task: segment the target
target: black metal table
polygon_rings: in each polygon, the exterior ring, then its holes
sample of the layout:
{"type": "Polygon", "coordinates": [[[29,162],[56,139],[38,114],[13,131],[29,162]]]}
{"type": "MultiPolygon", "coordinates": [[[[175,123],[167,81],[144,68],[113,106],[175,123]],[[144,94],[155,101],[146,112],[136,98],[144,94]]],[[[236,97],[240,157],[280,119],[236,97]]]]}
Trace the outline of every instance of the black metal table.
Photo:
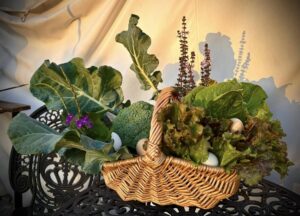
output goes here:
{"type": "MultiPolygon", "coordinates": [[[[278,185],[265,180],[260,184],[250,187],[241,184],[237,194],[228,199],[221,202],[214,208],[209,210],[204,210],[193,207],[186,208],[175,206],[159,206],[152,203],[145,204],[136,201],[126,202],[121,200],[115,192],[106,187],[100,175],[88,175],[80,171],[79,167],[69,163],[55,154],[43,155],[20,155],[12,149],[10,164],[10,178],[13,189],[18,194],[22,194],[29,190],[32,192],[32,205],[26,208],[22,207],[22,200],[16,200],[15,207],[16,207],[14,215],[43,215],[99,215],[103,216],[110,215],[150,215],[172,216],[193,215],[283,215],[300,215],[300,196],[278,185]]],[[[58,130],[62,130],[63,126],[60,120],[60,113],[53,111],[47,111],[44,106],[31,115],[32,117],[58,130]]]]}

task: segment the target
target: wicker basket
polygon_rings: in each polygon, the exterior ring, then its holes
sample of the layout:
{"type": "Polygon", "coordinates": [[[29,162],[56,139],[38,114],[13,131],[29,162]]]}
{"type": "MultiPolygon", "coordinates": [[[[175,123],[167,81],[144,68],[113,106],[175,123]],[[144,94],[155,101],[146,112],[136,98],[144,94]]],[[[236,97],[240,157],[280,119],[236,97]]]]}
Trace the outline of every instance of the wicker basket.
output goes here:
{"type": "Polygon", "coordinates": [[[162,125],[157,122],[157,114],[159,110],[167,105],[172,97],[174,89],[169,87],[162,90],[157,100],[152,117],[150,136],[146,155],[133,158],[121,161],[104,163],[102,171],[106,185],[110,188],[116,191],[121,198],[126,201],[133,200],[137,200],[143,202],[152,202],[163,205],[175,204],[181,206],[195,206],[204,209],[208,209],[213,207],[221,200],[229,197],[236,193],[239,186],[239,179],[236,173],[227,174],[222,168],[203,165],[198,166],[190,162],[178,158],[166,156],[161,152],[160,147],[162,136],[162,125]]]}

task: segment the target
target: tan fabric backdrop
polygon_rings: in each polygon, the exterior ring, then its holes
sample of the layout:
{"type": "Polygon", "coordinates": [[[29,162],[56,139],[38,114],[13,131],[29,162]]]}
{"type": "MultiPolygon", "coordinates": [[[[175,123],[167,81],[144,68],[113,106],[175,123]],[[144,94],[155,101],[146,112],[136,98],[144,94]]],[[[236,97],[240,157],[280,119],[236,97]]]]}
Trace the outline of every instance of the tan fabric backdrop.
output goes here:
{"type": "MultiPolygon", "coordinates": [[[[243,0],[167,0],[163,1],[153,0],[100,0],[96,1],[88,0],[26,0],[22,5],[16,1],[6,1],[0,2],[0,89],[18,84],[29,83],[31,77],[37,67],[47,58],[59,64],[77,56],[84,58],[86,65],[112,65],[123,73],[123,86],[125,97],[134,101],[139,100],[146,100],[151,97],[151,92],[145,92],[139,89],[139,85],[134,75],[129,69],[131,62],[128,54],[122,46],[114,41],[114,35],[127,28],[128,19],[132,13],[140,16],[139,26],[152,37],[152,45],[149,52],[155,53],[160,60],[160,68],[163,72],[164,83],[161,87],[174,84],[177,76],[179,49],[176,32],[180,27],[181,19],[184,14],[187,18],[190,35],[190,50],[194,50],[197,54],[195,71],[199,72],[199,63],[203,57],[201,50],[204,42],[208,42],[212,51],[213,67],[212,73],[214,78],[220,81],[232,77],[255,82],[263,86],[269,95],[268,103],[274,113],[274,117],[280,119],[286,132],[290,158],[294,161],[295,165],[290,171],[289,176],[282,182],[275,173],[270,179],[300,194],[300,162],[299,158],[300,150],[298,146],[300,139],[298,128],[300,128],[300,97],[299,93],[300,81],[300,33],[298,12],[300,8],[298,1],[260,0],[249,1],[243,0]],[[241,44],[240,42],[243,31],[246,31],[242,59],[242,64],[246,61],[247,53],[250,52],[250,63],[248,68],[241,67],[237,68],[241,44]]],[[[9,155],[11,144],[5,133],[11,117],[7,114],[0,114],[0,193],[11,192],[7,173],[9,155]]],[[[30,104],[35,109],[42,104],[32,97],[28,90],[28,86],[20,89],[0,93],[0,100],[8,100],[30,104]]]]}

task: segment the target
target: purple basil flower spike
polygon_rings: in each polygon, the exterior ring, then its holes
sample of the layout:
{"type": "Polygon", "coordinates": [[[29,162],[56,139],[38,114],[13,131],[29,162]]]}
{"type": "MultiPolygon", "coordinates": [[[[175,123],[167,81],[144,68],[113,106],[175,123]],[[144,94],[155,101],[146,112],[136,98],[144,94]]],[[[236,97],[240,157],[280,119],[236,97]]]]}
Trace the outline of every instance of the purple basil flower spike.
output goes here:
{"type": "Polygon", "coordinates": [[[66,122],[65,120],[66,125],[70,125],[70,124],[72,121],[74,117],[74,115],[70,114],[68,114],[66,118],[66,122]]]}

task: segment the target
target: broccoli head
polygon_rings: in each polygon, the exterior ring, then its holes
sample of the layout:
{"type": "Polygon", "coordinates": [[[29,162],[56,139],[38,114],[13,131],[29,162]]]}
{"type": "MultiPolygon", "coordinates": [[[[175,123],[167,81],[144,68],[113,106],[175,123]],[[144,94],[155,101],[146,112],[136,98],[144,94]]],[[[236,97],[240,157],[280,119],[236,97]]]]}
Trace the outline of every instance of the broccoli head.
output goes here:
{"type": "Polygon", "coordinates": [[[122,141],[122,145],[125,145],[135,149],[138,141],[143,138],[148,138],[150,130],[152,113],[153,111],[153,105],[143,101],[138,102],[134,103],[130,106],[121,110],[113,121],[112,130],[117,133],[120,137],[122,141]]]}

